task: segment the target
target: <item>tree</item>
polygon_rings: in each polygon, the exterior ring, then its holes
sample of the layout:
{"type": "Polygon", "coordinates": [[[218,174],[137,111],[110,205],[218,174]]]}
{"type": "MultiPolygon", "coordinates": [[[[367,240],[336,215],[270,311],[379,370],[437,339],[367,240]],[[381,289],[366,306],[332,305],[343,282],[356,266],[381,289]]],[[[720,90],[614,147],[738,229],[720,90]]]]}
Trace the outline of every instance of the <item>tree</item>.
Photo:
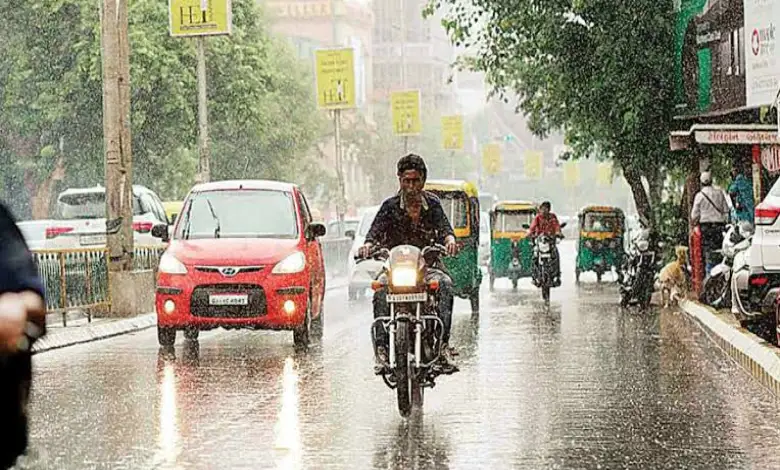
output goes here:
{"type": "MultiPolygon", "coordinates": [[[[0,16],[5,20],[0,35],[0,173],[23,179],[33,194],[50,187],[54,168],[61,167],[67,185],[92,185],[103,182],[102,85],[98,3],[91,0],[39,0],[26,7],[0,2],[0,16]]],[[[215,178],[254,177],[288,179],[307,168],[307,153],[321,133],[321,121],[314,109],[310,78],[295,60],[291,51],[268,32],[261,11],[254,0],[233,0],[233,36],[208,39],[208,91],[212,145],[212,172],[215,178]]],[[[154,0],[130,1],[131,94],[134,171],[134,181],[149,186],[165,198],[182,198],[192,183],[197,166],[195,48],[192,40],[169,37],[167,3],[154,0]]],[[[47,216],[39,209],[34,216],[47,216]]]]}
{"type": "Polygon", "coordinates": [[[553,130],[563,130],[576,158],[593,156],[613,160],[622,171],[633,193],[638,212],[650,222],[654,221],[652,202],[657,204],[665,167],[674,163],[668,150],[668,137],[673,111],[673,14],[671,2],[595,0],[577,0],[573,2],[559,2],[551,0],[524,0],[517,2],[506,0],[433,0],[424,13],[431,14],[439,8],[445,12],[443,23],[456,45],[477,49],[474,56],[461,58],[461,66],[485,73],[494,93],[506,98],[513,93],[518,96],[517,110],[528,114],[531,129],[542,138],[553,130]],[[651,191],[645,191],[643,176],[651,191]]]}

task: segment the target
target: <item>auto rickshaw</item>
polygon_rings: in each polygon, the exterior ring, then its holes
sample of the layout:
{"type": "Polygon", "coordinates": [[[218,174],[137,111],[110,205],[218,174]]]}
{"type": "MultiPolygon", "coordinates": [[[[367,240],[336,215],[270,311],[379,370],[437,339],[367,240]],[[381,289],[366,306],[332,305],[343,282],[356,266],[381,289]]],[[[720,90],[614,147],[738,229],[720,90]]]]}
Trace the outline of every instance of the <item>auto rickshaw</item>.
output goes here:
{"type": "Polygon", "coordinates": [[[494,205],[490,212],[491,248],[491,256],[488,270],[491,292],[494,288],[494,283],[496,278],[509,278],[512,282],[513,289],[517,289],[518,279],[532,276],[533,258],[533,247],[531,242],[527,237],[529,228],[539,209],[535,203],[526,201],[500,201],[494,205]]]}
{"type": "Polygon", "coordinates": [[[459,249],[458,254],[454,257],[444,257],[443,261],[447,270],[453,281],[455,296],[470,299],[473,314],[479,313],[479,290],[482,279],[482,274],[478,261],[479,235],[480,231],[478,190],[474,184],[461,180],[431,180],[426,182],[425,189],[440,198],[444,210],[454,230],[459,249]]]}
{"type": "Polygon", "coordinates": [[[619,282],[621,275],[620,268],[623,260],[624,250],[625,218],[623,212],[619,208],[607,206],[587,206],[579,212],[579,237],[576,262],[575,275],[578,283],[581,272],[594,271],[600,283],[603,274],[609,271],[614,267],[617,273],[619,282]]]}

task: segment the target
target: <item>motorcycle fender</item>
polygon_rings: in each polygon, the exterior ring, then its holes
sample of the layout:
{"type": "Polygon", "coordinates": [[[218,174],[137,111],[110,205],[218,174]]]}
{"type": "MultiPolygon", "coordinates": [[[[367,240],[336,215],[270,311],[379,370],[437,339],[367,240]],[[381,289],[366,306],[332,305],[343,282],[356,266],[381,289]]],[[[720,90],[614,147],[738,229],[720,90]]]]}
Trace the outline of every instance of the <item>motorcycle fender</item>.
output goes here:
{"type": "Polygon", "coordinates": [[[730,275],[730,269],[727,265],[721,264],[717,264],[719,265],[714,266],[710,272],[710,276],[712,277],[724,275],[727,279],[730,275]]]}

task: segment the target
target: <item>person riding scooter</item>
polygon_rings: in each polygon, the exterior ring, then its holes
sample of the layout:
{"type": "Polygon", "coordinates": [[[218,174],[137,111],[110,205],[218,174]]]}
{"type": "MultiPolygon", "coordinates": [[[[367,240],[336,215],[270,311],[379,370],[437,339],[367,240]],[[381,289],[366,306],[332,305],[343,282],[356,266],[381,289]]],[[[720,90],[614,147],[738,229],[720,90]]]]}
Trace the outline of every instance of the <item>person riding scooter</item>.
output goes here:
{"type": "MultiPolygon", "coordinates": [[[[551,203],[545,200],[540,206],[540,210],[533,220],[529,230],[528,236],[533,239],[541,235],[545,235],[563,238],[561,227],[556,215],[551,212],[551,203]]],[[[560,274],[560,257],[557,249],[553,249],[554,282],[553,285],[558,288],[561,285],[560,274]]],[[[534,263],[533,281],[535,286],[539,287],[538,275],[537,270],[538,263],[534,263]]]]}

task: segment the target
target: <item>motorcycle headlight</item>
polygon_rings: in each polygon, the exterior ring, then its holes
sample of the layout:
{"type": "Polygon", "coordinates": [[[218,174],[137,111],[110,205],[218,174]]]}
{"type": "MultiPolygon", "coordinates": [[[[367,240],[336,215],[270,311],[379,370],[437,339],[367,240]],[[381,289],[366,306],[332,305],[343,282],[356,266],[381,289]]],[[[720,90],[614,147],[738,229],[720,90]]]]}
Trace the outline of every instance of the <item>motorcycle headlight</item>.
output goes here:
{"type": "Polygon", "coordinates": [[[593,247],[593,244],[591,240],[586,240],[585,242],[585,246],[590,249],[593,247]]]}
{"type": "Polygon", "coordinates": [[[647,250],[649,247],[649,242],[646,240],[639,240],[637,243],[637,248],[641,251],[647,251],[647,250]]]}
{"type": "Polygon", "coordinates": [[[187,274],[187,270],[184,264],[172,255],[166,252],[161,256],[158,269],[159,273],[172,274],[187,274]]]}
{"type": "Polygon", "coordinates": [[[305,255],[301,252],[296,252],[276,264],[272,271],[273,274],[291,274],[298,273],[304,270],[306,263],[305,255]]]}
{"type": "Polygon", "coordinates": [[[391,273],[391,282],[393,286],[400,287],[413,287],[417,285],[417,270],[411,267],[395,267],[391,273]]]}
{"type": "Polygon", "coordinates": [[[539,250],[542,252],[546,253],[550,251],[550,246],[548,243],[544,242],[543,242],[539,244],[539,250]]]}

